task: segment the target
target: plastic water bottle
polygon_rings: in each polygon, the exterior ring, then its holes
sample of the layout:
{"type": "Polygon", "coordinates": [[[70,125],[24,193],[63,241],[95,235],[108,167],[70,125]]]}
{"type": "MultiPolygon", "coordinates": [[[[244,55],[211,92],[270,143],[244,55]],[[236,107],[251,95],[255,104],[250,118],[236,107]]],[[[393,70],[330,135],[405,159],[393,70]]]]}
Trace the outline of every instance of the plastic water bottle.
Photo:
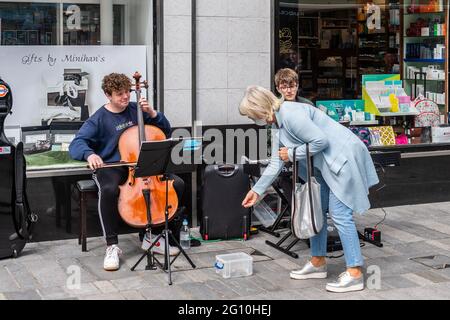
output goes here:
{"type": "Polygon", "coordinates": [[[180,243],[181,247],[185,250],[190,248],[190,230],[188,226],[188,223],[186,219],[184,219],[182,225],[182,227],[180,231],[180,243]]]}

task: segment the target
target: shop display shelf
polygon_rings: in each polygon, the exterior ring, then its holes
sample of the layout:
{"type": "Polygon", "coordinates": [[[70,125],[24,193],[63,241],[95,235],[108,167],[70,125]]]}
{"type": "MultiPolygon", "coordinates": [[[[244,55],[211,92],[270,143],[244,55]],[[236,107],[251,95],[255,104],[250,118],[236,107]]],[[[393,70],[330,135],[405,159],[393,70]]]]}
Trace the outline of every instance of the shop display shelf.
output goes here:
{"type": "Polygon", "coordinates": [[[343,30],[351,28],[351,26],[322,26],[321,29],[333,29],[331,30],[336,29],[338,30],[345,29],[343,30]]]}
{"type": "Polygon", "coordinates": [[[406,36],[403,38],[433,38],[440,37],[445,38],[445,35],[430,35],[428,36],[406,36]]]}
{"type": "Polygon", "coordinates": [[[419,114],[419,112],[417,111],[412,111],[410,112],[380,112],[380,117],[386,117],[403,116],[415,116],[419,114]]]}
{"type": "Polygon", "coordinates": [[[360,33],[359,32],[358,37],[367,37],[382,36],[386,36],[386,32],[376,32],[372,33],[360,33]]]}
{"type": "Polygon", "coordinates": [[[429,14],[442,14],[446,12],[444,11],[436,11],[434,12],[420,12],[410,13],[406,13],[403,15],[408,16],[418,15],[429,14]]]}
{"type": "Polygon", "coordinates": [[[371,121],[351,121],[350,124],[352,126],[361,126],[378,125],[379,123],[379,121],[375,120],[371,121]]]}
{"type": "Polygon", "coordinates": [[[330,66],[324,65],[319,65],[319,68],[343,68],[342,64],[341,66],[337,65],[333,66],[329,65],[330,66]]]}
{"type": "MultiPolygon", "coordinates": [[[[433,82],[445,82],[445,79],[422,79],[418,78],[417,81],[422,81],[426,80],[428,82],[432,81],[433,82]]],[[[415,81],[415,79],[402,79],[405,81],[415,81]]]]}
{"type": "Polygon", "coordinates": [[[407,58],[403,60],[405,61],[403,62],[409,62],[426,63],[445,63],[445,59],[419,59],[411,58],[407,58]]]}

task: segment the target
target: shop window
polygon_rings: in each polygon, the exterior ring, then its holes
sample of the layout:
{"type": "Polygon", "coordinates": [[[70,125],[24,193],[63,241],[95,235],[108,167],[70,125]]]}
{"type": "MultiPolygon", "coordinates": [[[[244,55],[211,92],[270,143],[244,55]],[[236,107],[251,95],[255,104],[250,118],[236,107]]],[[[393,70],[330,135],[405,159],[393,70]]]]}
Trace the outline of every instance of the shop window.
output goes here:
{"type": "Polygon", "coordinates": [[[64,4],[63,9],[63,45],[100,45],[100,4],[64,4]]]}
{"type": "Polygon", "coordinates": [[[123,5],[114,5],[113,8],[113,16],[114,14],[113,23],[114,23],[113,28],[113,44],[116,45],[124,45],[125,43],[125,25],[124,21],[125,13],[125,6],[123,5]]]}
{"type": "Polygon", "coordinates": [[[275,45],[275,71],[284,68],[290,68],[298,72],[299,82],[299,90],[298,95],[314,101],[328,99],[355,99],[361,97],[361,81],[364,74],[400,73],[400,33],[399,0],[375,0],[370,2],[357,0],[351,1],[318,1],[282,0],[276,2],[275,19],[276,32],[275,45]]]}
{"type": "Polygon", "coordinates": [[[0,2],[0,27],[1,45],[57,45],[57,16],[58,4],[54,3],[34,3],[0,2]]]}
{"type": "MultiPolygon", "coordinates": [[[[0,45],[101,45],[100,28],[100,4],[63,3],[59,2],[51,3],[19,2],[0,2],[0,45]]],[[[113,45],[125,45],[125,5],[117,4],[113,6],[113,45]]]]}

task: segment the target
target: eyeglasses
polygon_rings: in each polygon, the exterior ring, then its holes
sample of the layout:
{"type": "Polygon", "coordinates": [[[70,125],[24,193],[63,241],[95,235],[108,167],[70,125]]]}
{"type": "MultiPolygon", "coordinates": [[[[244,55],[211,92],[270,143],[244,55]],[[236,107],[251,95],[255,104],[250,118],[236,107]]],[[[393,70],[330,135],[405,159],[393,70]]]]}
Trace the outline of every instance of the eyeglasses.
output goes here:
{"type": "Polygon", "coordinates": [[[292,90],[296,90],[298,87],[298,85],[294,85],[286,86],[282,85],[284,86],[280,86],[279,89],[282,91],[288,91],[288,89],[292,90]]]}

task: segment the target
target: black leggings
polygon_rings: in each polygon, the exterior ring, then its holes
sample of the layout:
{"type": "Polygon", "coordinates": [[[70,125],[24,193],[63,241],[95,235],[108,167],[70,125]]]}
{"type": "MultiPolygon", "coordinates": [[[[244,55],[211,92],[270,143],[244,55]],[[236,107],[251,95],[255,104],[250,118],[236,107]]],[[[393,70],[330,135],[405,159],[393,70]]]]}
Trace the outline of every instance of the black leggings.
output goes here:
{"type": "MultiPolygon", "coordinates": [[[[106,168],[97,170],[93,177],[98,187],[99,193],[98,208],[100,220],[105,238],[108,245],[118,244],[118,233],[119,219],[120,215],[118,209],[119,186],[124,184],[127,180],[128,176],[128,168],[124,167],[118,167],[116,168],[106,168]]],[[[183,180],[177,176],[173,175],[169,175],[169,178],[174,180],[174,188],[179,200],[181,200],[185,186],[183,180]]],[[[169,224],[169,228],[175,233],[176,224],[179,224],[178,219],[174,219],[169,224]]],[[[159,233],[163,228],[154,228],[151,233],[159,233]]]]}

